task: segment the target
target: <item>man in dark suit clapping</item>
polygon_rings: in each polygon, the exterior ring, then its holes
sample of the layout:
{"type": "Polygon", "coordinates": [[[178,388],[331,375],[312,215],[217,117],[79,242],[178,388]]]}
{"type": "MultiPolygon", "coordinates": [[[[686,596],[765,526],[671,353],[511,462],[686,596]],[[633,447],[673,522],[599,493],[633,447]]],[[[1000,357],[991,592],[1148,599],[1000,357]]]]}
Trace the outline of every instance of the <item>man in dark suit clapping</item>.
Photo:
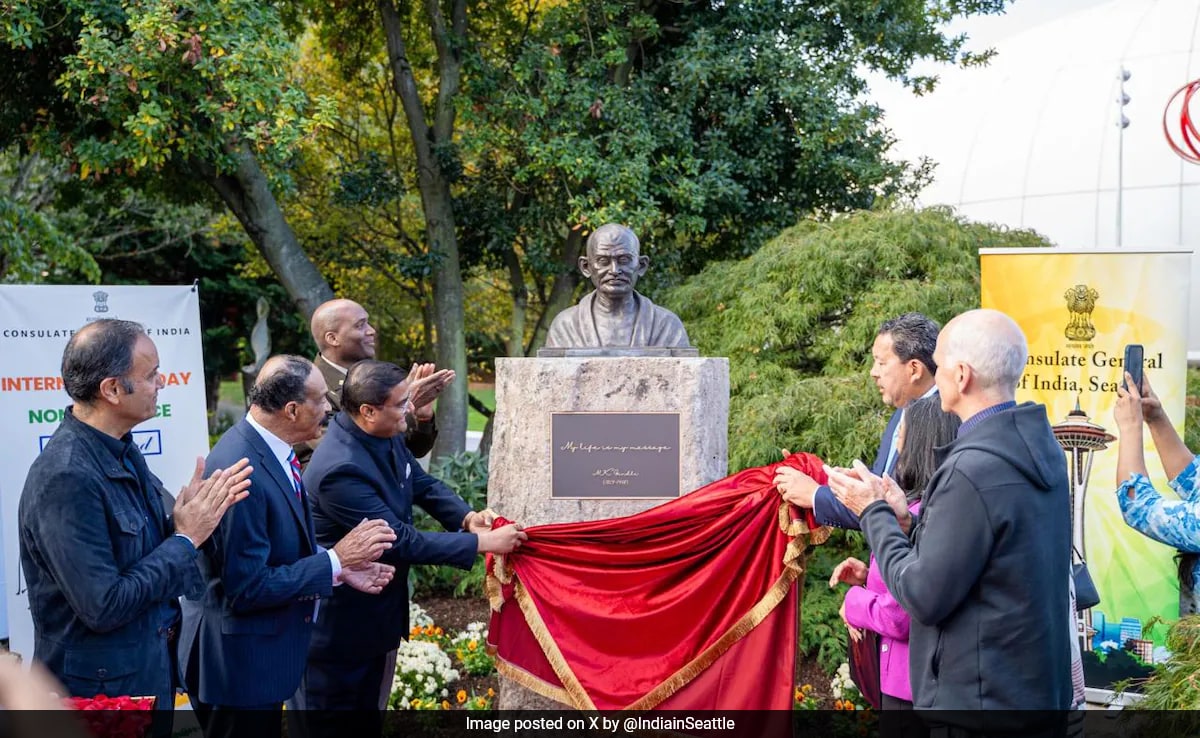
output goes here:
{"type": "Polygon", "coordinates": [[[291,445],[318,436],[328,407],[325,381],[309,360],[295,356],[276,356],[264,365],[249,395],[250,409],[245,419],[225,433],[208,458],[208,466],[228,466],[229,460],[249,456],[254,467],[250,500],[239,507],[237,516],[227,515],[205,552],[208,568],[208,585],[202,603],[186,602],[181,648],[190,695],[209,736],[253,735],[259,738],[282,734],[281,705],[295,693],[300,684],[314,622],[323,601],[339,583],[375,595],[392,579],[393,567],[375,562],[397,537],[384,520],[360,520],[322,548],[315,539],[311,510],[291,445]]]}
{"type": "MultiPolygon", "coordinates": [[[[390,363],[364,359],[351,367],[342,389],[343,410],[332,420],[303,477],[312,494],[318,543],[336,540],[363,518],[383,518],[396,533],[396,542],[380,559],[395,566],[399,586],[392,586],[376,598],[343,588],[335,592],[313,637],[303,689],[303,705],[308,711],[358,710],[372,723],[355,727],[355,736],[380,733],[379,711],[391,682],[396,648],[409,631],[407,577],[409,564],[449,564],[469,569],[478,553],[508,553],[527,537],[515,524],[492,530],[490,517],[472,509],[446,485],[424,472],[403,442],[412,398],[404,370],[390,363]],[[448,532],[422,532],[413,526],[412,508],[415,503],[437,520],[448,532]]],[[[345,735],[345,723],[322,727],[319,713],[309,712],[312,735],[345,735]]]]}

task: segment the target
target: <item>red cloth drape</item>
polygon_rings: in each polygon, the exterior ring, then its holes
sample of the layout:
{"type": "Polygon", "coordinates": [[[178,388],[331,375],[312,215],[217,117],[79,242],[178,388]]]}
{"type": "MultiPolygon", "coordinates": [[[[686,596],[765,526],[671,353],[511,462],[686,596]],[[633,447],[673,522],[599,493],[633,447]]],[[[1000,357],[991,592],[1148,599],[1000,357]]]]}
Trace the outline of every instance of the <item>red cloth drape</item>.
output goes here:
{"type": "Polygon", "coordinates": [[[796,600],[792,587],[801,570],[800,554],[809,542],[822,543],[829,531],[816,525],[811,513],[785,504],[771,482],[781,463],[798,468],[824,483],[821,460],[809,454],[794,454],[779,463],[743,471],[640,514],[616,519],[529,527],[529,539],[516,553],[488,559],[488,588],[493,607],[488,639],[502,674],[539,693],[580,709],[790,709],[796,642],[796,600]]]}

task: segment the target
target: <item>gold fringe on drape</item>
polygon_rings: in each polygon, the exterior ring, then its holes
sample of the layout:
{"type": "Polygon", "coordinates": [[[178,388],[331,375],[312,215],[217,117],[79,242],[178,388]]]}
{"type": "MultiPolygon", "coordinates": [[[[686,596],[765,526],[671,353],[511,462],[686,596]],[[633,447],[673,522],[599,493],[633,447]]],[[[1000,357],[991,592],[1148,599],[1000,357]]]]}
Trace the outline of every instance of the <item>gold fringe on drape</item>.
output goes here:
{"type": "MultiPolygon", "coordinates": [[[[831,532],[825,525],[809,531],[804,520],[791,520],[791,504],[782,502],[779,513],[779,529],[791,539],[785,551],[783,572],[769,590],[748,612],[707,648],[652,690],[623,709],[630,710],[648,710],[654,708],[689,683],[762,622],[788,594],[796,580],[803,571],[802,556],[808,545],[819,545],[827,540],[831,532]]],[[[497,669],[503,676],[540,695],[581,710],[596,710],[594,704],[563,656],[521,581],[517,579],[513,592],[529,627],[563,686],[559,688],[497,658],[497,669]]],[[[489,573],[485,587],[493,609],[498,610],[503,601],[500,588],[513,573],[504,569],[502,557],[496,556],[495,575],[489,573]]]]}

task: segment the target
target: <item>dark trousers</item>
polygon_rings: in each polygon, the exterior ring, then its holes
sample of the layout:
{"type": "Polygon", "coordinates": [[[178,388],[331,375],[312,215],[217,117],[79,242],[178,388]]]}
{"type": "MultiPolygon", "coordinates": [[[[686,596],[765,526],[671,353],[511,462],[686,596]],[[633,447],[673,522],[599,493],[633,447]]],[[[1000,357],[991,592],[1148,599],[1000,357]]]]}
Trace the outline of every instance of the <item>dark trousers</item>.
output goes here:
{"type": "Polygon", "coordinates": [[[881,696],[881,710],[879,714],[879,730],[881,738],[928,738],[928,728],[924,722],[913,710],[913,703],[884,693],[881,696]]]}
{"type": "Polygon", "coordinates": [[[385,652],[364,660],[324,660],[310,654],[297,702],[302,709],[305,725],[304,738],[339,738],[350,735],[365,738],[382,736],[383,714],[379,709],[380,694],[388,657],[385,652]]]}
{"type": "Polygon", "coordinates": [[[205,738],[282,738],[283,733],[282,724],[283,712],[281,704],[241,707],[233,707],[217,705],[212,706],[207,718],[207,724],[204,730],[205,738]]]}

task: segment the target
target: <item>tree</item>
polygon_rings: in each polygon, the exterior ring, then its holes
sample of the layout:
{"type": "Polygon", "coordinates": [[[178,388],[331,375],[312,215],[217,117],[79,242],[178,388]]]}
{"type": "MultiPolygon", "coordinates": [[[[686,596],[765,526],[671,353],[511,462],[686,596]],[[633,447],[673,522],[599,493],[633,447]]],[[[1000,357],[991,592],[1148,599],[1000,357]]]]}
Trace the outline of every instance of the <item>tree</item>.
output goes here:
{"type": "Polygon", "coordinates": [[[85,279],[96,281],[100,274],[96,261],[60,220],[54,204],[64,174],[36,153],[21,154],[14,146],[0,152],[0,283],[28,283],[40,281],[62,271],[81,274],[85,279]]]}
{"type": "Polygon", "coordinates": [[[0,145],[18,144],[22,149],[68,160],[71,174],[93,182],[148,173],[184,172],[209,184],[231,210],[305,315],[333,293],[299,246],[278,205],[272,187],[287,186],[283,170],[296,143],[326,123],[332,113],[321,99],[312,100],[288,80],[296,49],[279,31],[281,19],[272,5],[245,0],[199,0],[182,7],[169,0],[32,0],[12,5],[10,19],[0,30],[0,62],[18,71],[1,99],[2,107],[17,114],[2,121],[0,145]]]}
{"type": "Polygon", "coordinates": [[[942,323],[962,311],[979,306],[978,248],[1050,246],[1033,231],[1009,230],[962,220],[946,208],[863,211],[834,218],[828,222],[806,221],[782,233],[746,260],[715,263],[668,294],[668,299],[688,327],[690,337],[704,355],[731,357],[730,468],[756,466],[776,460],[780,447],[808,451],[840,463],[873,455],[887,415],[868,376],[870,348],[882,320],[916,309],[942,323]]]}
{"type": "Polygon", "coordinates": [[[641,235],[655,262],[646,290],[672,285],[712,260],[743,257],[796,220],[872,206],[879,199],[909,195],[927,176],[926,164],[912,166],[890,159],[891,136],[881,124],[881,111],[865,100],[864,69],[875,69],[906,80],[918,92],[931,88],[933,79],[905,77],[919,58],[973,64],[987,57],[963,51],[964,38],[943,36],[939,24],[953,16],[1000,11],[1005,0],[929,3],[924,0],[741,2],[583,0],[548,6],[510,4],[507,23],[494,22],[502,45],[475,44],[464,86],[470,104],[463,107],[462,147],[467,165],[460,210],[465,254],[504,268],[511,277],[513,312],[510,352],[522,341],[527,352],[537,347],[550,317],[571,301],[577,279],[574,266],[587,230],[609,220],[628,223],[641,235]],[[524,317],[527,306],[545,308],[536,320],[524,317]]]}

